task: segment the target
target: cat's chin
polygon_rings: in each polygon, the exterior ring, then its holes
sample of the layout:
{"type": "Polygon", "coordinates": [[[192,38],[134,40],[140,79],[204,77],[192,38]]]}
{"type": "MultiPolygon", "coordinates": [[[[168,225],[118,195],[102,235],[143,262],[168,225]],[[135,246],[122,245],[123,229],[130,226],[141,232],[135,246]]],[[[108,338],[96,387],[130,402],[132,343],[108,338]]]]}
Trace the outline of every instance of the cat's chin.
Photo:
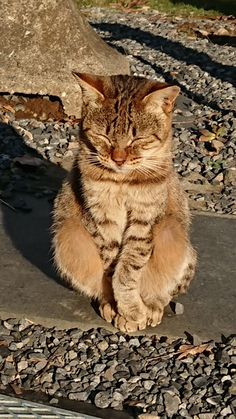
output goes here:
{"type": "Polygon", "coordinates": [[[116,167],[117,166],[111,168],[113,169],[115,173],[125,174],[129,174],[133,169],[126,167],[120,167],[118,166],[116,167]]]}
{"type": "Polygon", "coordinates": [[[134,169],[133,167],[123,166],[119,166],[115,164],[106,164],[102,163],[103,167],[106,169],[111,170],[116,173],[119,174],[124,174],[122,175],[130,174],[134,169]]]}

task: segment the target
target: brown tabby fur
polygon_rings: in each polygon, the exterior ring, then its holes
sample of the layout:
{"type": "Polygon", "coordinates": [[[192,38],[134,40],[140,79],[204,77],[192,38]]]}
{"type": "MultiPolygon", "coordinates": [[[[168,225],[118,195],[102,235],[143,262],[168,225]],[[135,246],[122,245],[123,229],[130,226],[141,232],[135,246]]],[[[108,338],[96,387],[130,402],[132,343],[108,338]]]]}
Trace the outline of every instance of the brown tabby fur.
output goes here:
{"type": "Polygon", "coordinates": [[[155,326],[161,321],[164,308],[176,294],[185,292],[194,274],[196,259],[196,255],[190,243],[188,235],[190,222],[187,200],[173,167],[171,156],[171,133],[172,111],[175,99],[179,92],[179,88],[154,81],[130,76],[99,77],[81,73],[77,77],[83,92],[83,111],[79,144],[79,151],[72,170],[57,197],[54,208],[53,240],[55,263],[62,276],[74,287],[100,302],[100,312],[104,319],[115,324],[118,329],[129,332],[144,328],[148,325],[155,326]]]}

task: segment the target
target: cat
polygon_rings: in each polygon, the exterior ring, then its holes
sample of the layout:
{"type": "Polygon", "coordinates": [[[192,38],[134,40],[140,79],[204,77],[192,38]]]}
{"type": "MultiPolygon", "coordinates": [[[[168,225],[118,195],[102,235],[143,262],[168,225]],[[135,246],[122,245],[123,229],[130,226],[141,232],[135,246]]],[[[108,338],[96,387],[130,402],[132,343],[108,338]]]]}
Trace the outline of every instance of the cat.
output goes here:
{"type": "Polygon", "coordinates": [[[186,291],[194,275],[196,262],[196,253],[191,244],[189,237],[190,215],[187,199],[173,167],[171,151],[172,133],[172,116],[175,100],[179,93],[179,87],[139,77],[129,76],[102,76],[74,73],[82,90],[82,115],[78,146],[78,154],[74,162],[73,167],[56,198],[53,213],[53,244],[55,264],[61,275],[77,290],[98,301],[101,315],[107,322],[111,322],[123,332],[131,332],[158,325],[162,319],[164,307],[177,295],[186,291]]]}

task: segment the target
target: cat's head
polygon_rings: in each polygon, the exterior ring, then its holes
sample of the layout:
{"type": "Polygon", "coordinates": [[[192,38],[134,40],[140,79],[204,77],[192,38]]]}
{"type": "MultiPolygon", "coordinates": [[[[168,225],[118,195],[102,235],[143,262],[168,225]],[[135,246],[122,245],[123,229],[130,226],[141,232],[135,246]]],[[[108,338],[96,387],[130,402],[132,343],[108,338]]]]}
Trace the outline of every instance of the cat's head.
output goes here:
{"type": "Polygon", "coordinates": [[[163,168],[163,161],[170,158],[170,139],[172,112],[175,100],[180,90],[178,86],[172,86],[152,80],[131,76],[118,76],[104,77],[85,74],[74,74],[78,80],[82,90],[83,105],[82,110],[82,138],[88,149],[87,158],[89,163],[120,173],[128,173],[135,171],[147,174],[163,168]]]}

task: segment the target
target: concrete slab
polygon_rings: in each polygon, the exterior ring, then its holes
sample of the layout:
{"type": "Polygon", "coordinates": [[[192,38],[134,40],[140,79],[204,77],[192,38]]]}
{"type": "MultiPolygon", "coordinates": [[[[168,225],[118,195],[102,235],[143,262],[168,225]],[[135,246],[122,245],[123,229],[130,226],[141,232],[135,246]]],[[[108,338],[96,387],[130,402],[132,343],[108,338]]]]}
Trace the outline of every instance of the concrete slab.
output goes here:
{"type": "MultiPolygon", "coordinates": [[[[105,327],[115,330],[96,314],[88,299],[67,288],[56,275],[52,268],[49,249],[50,241],[48,230],[50,223],[50,213],[51,207],[46,199],[38,199],[27,196],[23,198],[34,208],[31,213],[14,212],[1,205],[0,230],[0,318],[17,317],[24,317],[47,326],[56,326],[60,328],[77,327],[84,329],[95,327],[105,327]]],[[[163,335],[174,337],[181,336],[187,331],[204,339],[219,338],[221,334],[228,335],[236,331],[236,290],[235,286],[236,268],[236,248],[235,244],[236,230],[236,220],[209,216],[195,216],[193,222],[192,239],[199,252],[199,262],[197,274],[188,294],[178,300],[184,304],[185,310],[183,315],[175,316],[168,311],[161,325],[157,328],[149,328],[144,333],[163,335]]]]}

